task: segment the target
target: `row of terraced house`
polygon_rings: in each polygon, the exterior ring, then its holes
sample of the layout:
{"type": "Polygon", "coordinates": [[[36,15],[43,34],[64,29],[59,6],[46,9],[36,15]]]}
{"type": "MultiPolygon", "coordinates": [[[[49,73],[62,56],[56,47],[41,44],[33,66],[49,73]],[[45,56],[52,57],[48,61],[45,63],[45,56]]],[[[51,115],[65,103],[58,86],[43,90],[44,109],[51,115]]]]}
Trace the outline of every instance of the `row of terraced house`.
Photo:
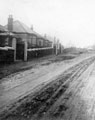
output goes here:
{"type": "Polygon", "coordinates": [[[39,57],[51,54],[58,54],[62,53],[63,49],[63,47],[59,41],[60,40],[51,39],[46,36],[43,36],[34,31],[33,28],[30,28],[23,23],[19,21],[18,20],[14,21],[12,15],[9,15],[8,22],[9,23],[5,26],[0,25],[0,62],[12,62],[18,60],[22,60],[26,61],[35,57],[39,57]]]}

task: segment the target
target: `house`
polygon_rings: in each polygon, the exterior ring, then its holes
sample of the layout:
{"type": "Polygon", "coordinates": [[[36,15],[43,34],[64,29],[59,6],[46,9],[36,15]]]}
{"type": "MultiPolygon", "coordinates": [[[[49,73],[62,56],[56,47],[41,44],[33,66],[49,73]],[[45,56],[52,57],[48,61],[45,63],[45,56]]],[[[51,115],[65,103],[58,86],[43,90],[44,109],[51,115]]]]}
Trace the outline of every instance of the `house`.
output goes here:
{"type": "MultiPolygon", "coordinates": [[[[23,23],[19,21],[18,20],[14,21],[12,15],[10,15],[8,19],[8,23],[6,27],[7,28],[9,32],[11,32],[17,36],[16,45],[16,59],[21,59],[25,61],[27,61],[27,59],[33,56],[41,56],[42,53],[42,55],[45,54],[45,49],[41,49],[43,48],[50,47],[49,50],[50,49],[49,51],[53,51],[51,50],[53,49],[51,44],[51,47],[50,44],[49,40],[48,40],[42,36],[31,29],[23,23]]],[[[48,50],[46,48],[47,52],[48,54],[48,50]]]]}
{"type": "MultiPolygon", "coordinates": [[[[33,26],[32,28],[30,28],[26,25],[23,23],[19,21],[18,20],[14,21],[12,15],[9,15],[8,22],[9,23],[5,26],[0,25],[0,51],[2,50],[0,57],[1,59],[2,57],[1,62],[3,59],[3,61],[7,59],[8,58],[9,58],[8,56],[10,56],[10,62],[13,61],[18,60],[22,60],[27,61],[27,60],[32,58],[35,57],[40,57],[46,55],[48,55],[54,53],[58,53],[59,47],[59,43],[57,43],[54,39],[52,40],[48,37],[47,36],[43,36],[39,34],[33,30],[33,26]],[[11,52],[11,56],[10,54],[11,52]],[[6,51],[8,52],[5,52],[6,51]]],[[[60,50],[61,52],[61,49],[60,50]]]]}
{"type": "Polygon", "coordinates": [[[15,53],[15,49],[16,45],[15,47],[16,40],[16,36],[12,33],[9,33],[8,31],[4,26],[0,25],[0,63],[5,62],[13,62],[16,58],[15,59],[16,55],[15,53]]]}

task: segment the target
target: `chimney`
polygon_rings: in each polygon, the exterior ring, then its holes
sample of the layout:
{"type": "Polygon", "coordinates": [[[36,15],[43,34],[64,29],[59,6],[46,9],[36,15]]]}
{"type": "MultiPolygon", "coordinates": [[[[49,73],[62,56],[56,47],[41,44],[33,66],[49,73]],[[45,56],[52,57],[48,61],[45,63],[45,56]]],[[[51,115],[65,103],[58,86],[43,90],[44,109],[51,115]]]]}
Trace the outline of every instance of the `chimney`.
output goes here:
{"type": "Polygon", "coordinates": [[[12,15],[9,15],[8,22],[8,29],[11,33],[13,30],[13,19],[12,15]]]}

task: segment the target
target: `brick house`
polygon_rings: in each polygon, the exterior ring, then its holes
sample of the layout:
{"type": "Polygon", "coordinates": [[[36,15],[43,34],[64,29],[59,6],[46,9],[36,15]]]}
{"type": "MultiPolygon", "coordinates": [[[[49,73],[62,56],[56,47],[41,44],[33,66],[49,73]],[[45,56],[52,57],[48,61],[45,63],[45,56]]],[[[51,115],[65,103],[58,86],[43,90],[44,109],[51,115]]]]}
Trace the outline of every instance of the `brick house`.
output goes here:
{"type": "Polygon", "coordinates": [[[12,33],[9,33],[9,32],[4,26],[0,25],[0,63],[4,62],[2,63],[7,62],[11,62],[15,61],[16,57],[15,50],[16,45],[15,47],[16,40],[16,36],[12,33]]]}
{"type": "Polygon", "coordinates": [[[8,30],[17,36],[16,47],[16,59],[21,59],[25,61],[27,61],[28,57],[29,56],[27,55],[32,56],[32,53],[33,53],[33,56],[36,56],[39,52],[37,54],[37,50],[41,51],[39,50],[41,49],[35,49],[35,52],[31,52],[29,51],[32,51],[33,48],[39,48],[48,47],[52,47],[52,42],[48,42],[50,41],[48,40],[34,31],[32,30],[34,29],[31,29],[23,23],[19,21],[18,20],[14,21],[12,16],[10,15],[8,19],[8,23],[7,26],[6,26],[8,30]]]}

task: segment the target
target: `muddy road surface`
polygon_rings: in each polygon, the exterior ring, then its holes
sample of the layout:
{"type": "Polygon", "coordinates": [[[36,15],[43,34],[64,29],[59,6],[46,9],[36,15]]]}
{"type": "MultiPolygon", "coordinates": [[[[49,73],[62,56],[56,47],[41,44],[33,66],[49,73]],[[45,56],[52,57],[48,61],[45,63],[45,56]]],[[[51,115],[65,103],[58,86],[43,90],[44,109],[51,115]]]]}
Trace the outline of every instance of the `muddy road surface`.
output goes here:
{"type": "Polygon", "coordinates": [[[73,62],[65,64],[61,60],[59,63],[55,63],[45,66],[42,67],[35,71],[32,70],[26,71],[22,74],[18,74],[13,76],[10,76],[8,82],[2,82],[0,98],[0,120],[95,120],[95,56],[91,56],[86,58],[82,57],[80,60],[76,58],[73,62]],[[34,73],[35,74],[31,75],[33,71],[34,73]],[[15,81],[13,82],[12,83],[14,77],[15,81]]]}

